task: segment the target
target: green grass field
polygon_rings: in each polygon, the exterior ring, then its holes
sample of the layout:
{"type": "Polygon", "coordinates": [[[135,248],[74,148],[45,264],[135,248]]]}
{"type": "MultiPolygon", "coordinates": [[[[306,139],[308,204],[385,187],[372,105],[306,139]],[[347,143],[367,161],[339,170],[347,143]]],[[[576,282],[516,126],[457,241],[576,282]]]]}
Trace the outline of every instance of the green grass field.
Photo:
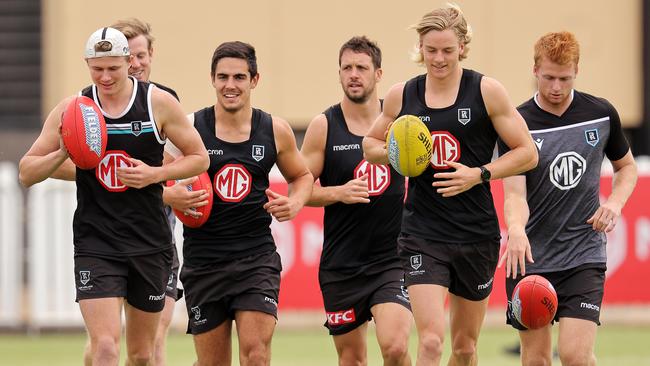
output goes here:
{"type": "MultiPolygon", "coordinates": [[[[84,334],[52,334],[36,336],[14,335],[0,335],[0,365],[23,366],[56,366],[81,365],[81,356],[85,340],[84,334]]],[[[303,365],[336,365],[336,356],[332,341],[324,329],[296,330],[281,329],[276,332],[273,343],[272,365],[286,366],[303,365]]],[[[613,326],[604,326],[599,329],[596,348],[596,354],[599,366],[650,365],[650,328],[613,326]]],[[[517,341],[516,333],[508,327],[485,327],[482,333],[479,345],[479,361],[482,366],[500,366],[519,365],[518,358],[505,354],[503,349],[517,341]]],[[[172,332],[169,338],[168,353],[169,366],[191,365],[194,359],[194,352],[191,336],[172,332]]],[[[381,365],[381,358],[371,329],[369,333],[369,365],[381,365]]],[[[414,333],[411,338],[411,355],[414,359],[416,347],[416,338],[414,333]]],[[[449,354],[449,346],[447,341],[443,361],[444,365],[449,354]]],[[[239,365],[235,357],[232,364],[239,365]]]]}

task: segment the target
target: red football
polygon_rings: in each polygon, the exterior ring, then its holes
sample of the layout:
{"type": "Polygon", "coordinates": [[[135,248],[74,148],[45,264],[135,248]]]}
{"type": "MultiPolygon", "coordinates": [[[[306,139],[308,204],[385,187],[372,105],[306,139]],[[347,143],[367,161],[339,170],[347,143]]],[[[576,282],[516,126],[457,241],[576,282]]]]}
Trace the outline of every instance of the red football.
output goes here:
{"type": "MultiPolygon", "coordinates": [[[[208,204],[204,206],[190,209],[202,213],[202,216],[195,218],[192,216],[186,214],[180,210],[173,209],[177,218],[185,225],[192,228],[196,228],[202,226],[207,220],[210,214],[213,202],[213,192],[210,178],[207,172],[204,172],[199,175],[197,180],[193,184],[186,185],[186,189],[189,191],[205,190],[208,195],[208,204]]],[[[165,183],[169,187],[175,185],[179,180],[170,180],[165,183]]]]}
{"type": "Polygon", "coordinates": [[[92,169],[98,166],[105,154],[107,142],[107,131],[105,121],[100,109],[93,100],[84,96],[78,96],[69,102],[62,116],[61,134],[64,145],[71,159],[76,166],[82,169],[92,169]]]}
{"type": "Polygon", "coordinates": [[[512,297],[512,311],[519,323],[529,329],[537,329],[545,326],[551,322],[555,315],[558,303],[557,295],[551,283],[546,279],[539,275],[529,275],[521,280],[515,287],[512,297]]]}

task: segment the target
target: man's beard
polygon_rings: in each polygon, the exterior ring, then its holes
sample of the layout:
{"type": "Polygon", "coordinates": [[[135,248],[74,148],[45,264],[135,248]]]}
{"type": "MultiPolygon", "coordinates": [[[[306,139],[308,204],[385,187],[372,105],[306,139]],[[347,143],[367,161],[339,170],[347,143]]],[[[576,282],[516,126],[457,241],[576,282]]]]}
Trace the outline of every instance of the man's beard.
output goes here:
{"type": "Polygon", "coordinates": [[[361,104],[365,103],[369,99],[372,94],[372,90],[365,90],[362,94],[354,96],[349,94],[347,90],[344,89],[344,92],[347,98],[352,102],[356,104],[361,104]]]}

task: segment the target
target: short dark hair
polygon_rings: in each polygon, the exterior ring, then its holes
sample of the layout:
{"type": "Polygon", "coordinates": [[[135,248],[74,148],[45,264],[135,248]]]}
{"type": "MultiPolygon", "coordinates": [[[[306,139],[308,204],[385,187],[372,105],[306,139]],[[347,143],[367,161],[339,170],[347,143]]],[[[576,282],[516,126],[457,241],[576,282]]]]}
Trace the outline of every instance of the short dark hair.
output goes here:
{"type": "Polygon", "coordinates": [[[370,40],[365,36],[355,36],[342,45],[340,49],[339,56],[339,67],[341,64],[341,59],[342,55],[345,50],[351,50],[358,53],[364,53],[371,57],[373,64],[376,69],[381,68],[382,56],[381,50],[376,43],[370,40]]]}
{"type": "Polygon", "coordinates": [[[232,41],[230,42],[225,42],[219,45],[215,50],[212,57],[211,66],[211,75],[214,80],[216,70],[216,66],[219,60],[223,58],[237,58],[245,60],[247,62],[251,79],[257,75],[257,62],[255,48],[250,44],[238,41],[232,41]]]}

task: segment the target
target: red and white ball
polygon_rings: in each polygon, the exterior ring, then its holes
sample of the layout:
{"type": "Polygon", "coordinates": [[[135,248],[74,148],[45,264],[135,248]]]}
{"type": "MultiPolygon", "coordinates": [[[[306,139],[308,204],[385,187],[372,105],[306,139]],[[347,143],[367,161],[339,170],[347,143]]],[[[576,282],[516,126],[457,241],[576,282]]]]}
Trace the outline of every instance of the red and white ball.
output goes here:
{"type": "Polygon", "coordinates": [[[62,116],[61,133],[64,145],[71,159],[75,165],[81,169],[92,169],[98,166],[105,154],[107,142],[107,131],[105,121],[100,109],[93,100],[84,96],[78,96],[71,100],[68,104],[62,116]]]}
{"type": "MultiPolygon", "coordinates": [[[[180,210],[174,209],[174,212],[177,218],[186,226],[193,228],[197,228],[203,225],[208,220],[213,203],[213,192],[210,178],[207,172],[204,172],[199,175],[197,180],[194,183],[186,185],[186,189],[189,191],[205,190],[208,195],[207,201],[208,201],[207,205],[190,208],[192,210],[202,213],[202,216],[196,218],[191,215],[186,214],[180,210]]],[[[169,187],[174,185],[180,180],[170,180],[165,183],[169,187]]]]}
{"type": "Polygon", "coordinates": [[[529,329],[537,329],[545,326],[553,320],[557,309],[558,301],[556,292],[551,283],[546,279],[539,275],[529,275],[524,278],[516,285],[512,296],[511,303],[513,314],[520,324],[529,329]]]}

